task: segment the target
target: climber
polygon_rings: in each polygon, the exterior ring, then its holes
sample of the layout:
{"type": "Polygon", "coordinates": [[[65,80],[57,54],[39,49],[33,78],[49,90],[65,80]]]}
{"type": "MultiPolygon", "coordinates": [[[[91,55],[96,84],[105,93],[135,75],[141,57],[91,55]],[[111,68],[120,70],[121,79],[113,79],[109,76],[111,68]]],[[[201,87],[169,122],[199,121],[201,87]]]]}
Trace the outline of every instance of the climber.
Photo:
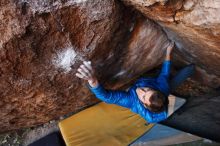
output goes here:
{"type": "Polygon", "coordinates": [[[99,83],[97,78],[96,78],[94,69],[93,69],[90,61],[85,61],[80,66],[77,71],[76,76],[85,80],[88,81],[88,86],[91,91],[96,95],[96,97],[105,102],[111,104],[115,104],[124,107],[129,108],[133,112],[138,114],[144,118],[148,123],[156,123],[166,119],[167,117],[168,99],[168,95],[186,79],[193,74],[194,70],[194,65],[189,65],[182,69],[173,79],[169,80],[170,74],[170,66],[171,62],[170,60],[172,51],[175,43],[170,41],[166,50],[165,59],[163,63],[161,72],[157,78],[141,78],[136,81],[133,86],[130,87],[128,91],[114,90],[107,90],[99,83]]]}

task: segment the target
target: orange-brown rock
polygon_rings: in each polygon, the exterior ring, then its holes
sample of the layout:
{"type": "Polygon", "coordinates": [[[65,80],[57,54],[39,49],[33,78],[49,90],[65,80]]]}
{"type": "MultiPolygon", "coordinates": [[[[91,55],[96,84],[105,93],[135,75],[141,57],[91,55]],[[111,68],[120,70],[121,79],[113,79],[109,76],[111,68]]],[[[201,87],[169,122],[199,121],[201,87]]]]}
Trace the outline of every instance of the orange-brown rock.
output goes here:
{"type": "Polygon", "coordinates": [[[39,0],[41,1],[30,0],[26,2],[20,1],[15,1],[5,0],[0,2],[0,86],[0,132],[41,124],[65,114],[78,111],[86,106],[94,104],[99,101],[90,93],[84,82],[75,77],[76,70],[83,60],[92,60],[93,64],[97,70],[100,82],[107,85],[113,85],[112,88],[117,88],[134,79],[143,72],[151,69],[162,62],[165,46],[167,42],[167,37],[160,27],[152,21],[147,20],[126,8],[120,2],[113,0],[73,0],[61,1],[39,0]]]}
{"type": "Polygon", "coordinates": [[[124,4],[131,5],[134,7],[147,17],[152,19],[162,26],[164,30],[167,34],[170,39],[174,40],[177,46],[175,61],[174,60],[175,64],[178,60],[182,62],[195,63],[198,68],[197,77],[207,85],[215,87],[220,87],[220,22],[220,2],[217,0],[152,0],[121,0],[126,3],[124,4]]]}
{"type": "Polygon", "coordinates": [[[65,114],[72,112],[76,112],[99,101],[90,93],[84,82],[75,77],[76,70],[83,60],[91,60],[96,70],[100,82],[109,88],[116,89],[125,85],[128,85],[141,74],[157,66],[162,62],[164,53],[168,38],[175,41],[177,47],[174,51],[173,62],[177,65],[181,65],[189,63],[195,63],[197,67],[197,72],[196,77],[204,83],[217,88],[220,84],[220,18],[218,14],[220,13],[220,3],[216,0],[122,0],[126,5],[130,5],[134,7],[147,17],[145,18],[136,12],[130,7],[125,7],[120,1],[114,0],[66,0],[58,1],[44,0],[34,1],[36,0],[23,1],[1,0],[0,5],[0,96],[0,132],[41,124],[65,114]]]}

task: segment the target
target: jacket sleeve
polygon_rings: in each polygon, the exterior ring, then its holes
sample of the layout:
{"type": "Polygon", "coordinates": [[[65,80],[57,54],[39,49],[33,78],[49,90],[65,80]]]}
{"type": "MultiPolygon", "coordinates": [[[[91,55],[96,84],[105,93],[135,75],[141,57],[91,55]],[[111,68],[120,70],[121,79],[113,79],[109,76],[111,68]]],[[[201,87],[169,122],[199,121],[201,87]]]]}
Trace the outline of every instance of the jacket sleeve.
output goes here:
{"type": "Polygon", "coordinates": [[[171,61],[164,61],[162,67],[159,77],[164,77],[168,79],[170,75],[170,71],[171,61]]]}
{"type": "Polygon", "coordinates": [[[132,104],[132,97],[131,97],[129,92],[125,91],[115,90],[109,90],[105,89],[102,85],[99,84],[98,86],[93,88],[94,87],[91,87],[88,83],[87,87],[88,86],[90,90],[94,93],[97,98],[107,103],[112,104],[116,104],[127,108],[131,108],[132,104]]]}

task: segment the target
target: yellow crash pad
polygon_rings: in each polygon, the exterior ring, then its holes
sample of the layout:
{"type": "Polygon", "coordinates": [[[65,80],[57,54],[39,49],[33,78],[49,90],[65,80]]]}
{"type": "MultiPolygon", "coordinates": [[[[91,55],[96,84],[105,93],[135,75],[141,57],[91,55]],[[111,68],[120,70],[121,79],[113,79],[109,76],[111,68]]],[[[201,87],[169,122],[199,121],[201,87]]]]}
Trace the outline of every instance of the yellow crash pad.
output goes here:
{"type": "Polygon", "coordinates": [[[129,144],[135,140],[153,127],[153,124],[146,124],[146,121],[138,115],[132,112],[128,109],[115,105],[111,104],[107,104],[102,102],[97,104],[78,113],[60,122],[59,125],[62,135],[67,146],[125,146],[129,144]]]}

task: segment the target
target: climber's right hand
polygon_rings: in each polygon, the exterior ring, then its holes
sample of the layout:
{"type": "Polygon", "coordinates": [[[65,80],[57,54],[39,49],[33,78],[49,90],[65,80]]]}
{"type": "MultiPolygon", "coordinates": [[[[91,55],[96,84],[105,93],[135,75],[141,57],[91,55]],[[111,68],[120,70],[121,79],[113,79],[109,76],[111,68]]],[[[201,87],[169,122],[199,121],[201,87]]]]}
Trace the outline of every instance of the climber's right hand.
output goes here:
{"type": "Polygon", "coordinates": [[[80,66],[77,70],[77,73],[75,75],[80,78],[88,81],[89,85],[92,87],[97,87],[99,83],[98,82],[97,78],[96,78],[94,69],[92,68],[91,61],[83,61],[83,64],[81,65],[80,66]]]}

